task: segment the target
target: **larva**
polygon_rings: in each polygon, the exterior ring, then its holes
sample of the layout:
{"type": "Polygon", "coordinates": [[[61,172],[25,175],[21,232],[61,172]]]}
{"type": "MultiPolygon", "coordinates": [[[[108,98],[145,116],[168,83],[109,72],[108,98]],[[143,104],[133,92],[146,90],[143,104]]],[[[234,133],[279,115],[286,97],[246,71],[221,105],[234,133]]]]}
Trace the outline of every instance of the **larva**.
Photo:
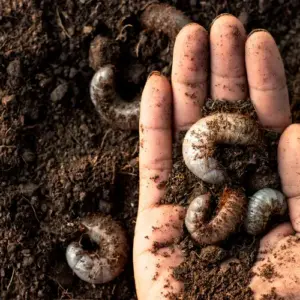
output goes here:
{"type": "Polygon", "coordinates": [[[84,250],[79,242],[73,242],[68,245],[66,252],[66,258],[70,267],[79,278],[89,283],[98,284],[109,282],[118,276],[123,270],[128,257],[128,243],[123,229],[110,216],[98,215],[94,215],[83,220],[81,225],[86,229],[86,233],[89,237],[91,241],[95,242],[100,247],[95,251],[84,250]]]}
{"type": "Polygon", "coordinates": [[[223,193],[218,205],[217,213],[212,220],[207,220],[207,216],[210,209],[211,196],[208,194],[200,195],[193,199],[188,208],[185,220],[186,227],[194,240],[200,244],[215,244],[227,238],[231,233],[235,231],[237,227],[242,221],[245,214],[246,199],[244,195],[241,191],[226,188],[223,193]]]}
{"type": "Polygon", "coordinates": [[[263,188],[255,193],[249,200],[248,205],[247,216],[245,222],[245,226],[246,230],[249,234],[256,235],[263,232],[271,217],[276,214],[279,215],[283,215],[287,209],[287,205],[285,196],[279,191],[269,188],[263,188]]]}
{"type": "MultiPolygon", "coordinates": [[[[90,84],[90,93],[91,99],[96,109],[103,119],[114,127],[126,130],[138,130],[140,102],[141,95],[137,96],[129,102],[124,100],[116,91],[115,82],[115,66],[112,65],[113,61],[112,57],[117,58],[120,51],[113,41],[105,37],[98,37],[91,43],[90,56],[90,63],[96,72],[90,84]],[[104,50],[109,58],[109,64],[104,60],[101,54],[104,50]]],[[[191,22],[184,14],[173,7],[169,5],[153,3],[145,7],[141,14],[140,19],[141,25],[146,29],[161,31],[168,36],[172,44],[174,44],[176,35],[182,27],[191,22]]]]}
{"type": "Polygon", "coordinates": [[[259,127],[255,121],[246,116],[234,113],[217,113],[203,118],[202,118],[191,127],[186,134],[183,143],[183,155],[185,163],[189,170],[205,182],[213,184],[219,184],[225,181],[226,173],[221,167],[213,156],[215,150],[216,144],[230,144],[253,145],[257,144],[262,141],[259,127]]]}

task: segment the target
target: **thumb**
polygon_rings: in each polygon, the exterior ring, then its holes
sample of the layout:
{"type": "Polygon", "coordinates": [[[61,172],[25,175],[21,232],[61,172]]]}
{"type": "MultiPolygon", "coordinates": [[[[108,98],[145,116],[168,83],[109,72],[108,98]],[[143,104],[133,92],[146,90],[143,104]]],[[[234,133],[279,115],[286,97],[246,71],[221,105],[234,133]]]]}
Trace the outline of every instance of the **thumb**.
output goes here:
{"type": "Polygon", "coordinates": [[[285,223],[281,224],[272,230],[265,236],[261,239],[260,244],[259,252],[257,258],[257,260],[261,260],[265,258],[266,255],[272,251],[280,240],[287,236],[291,235],[295,233],[291,224],[289,223],[285,223]]]}
{"type": "Polygon", "coordinates": [[[300,124],[292,124],[285,130],[280,139],[278,150],[278,155],[279,173],[281,180],[282,185],[282,189],[284,193],[288,198],[288,203],[291,222],[293,227],[296,232],[300,232],[300,124]]]}

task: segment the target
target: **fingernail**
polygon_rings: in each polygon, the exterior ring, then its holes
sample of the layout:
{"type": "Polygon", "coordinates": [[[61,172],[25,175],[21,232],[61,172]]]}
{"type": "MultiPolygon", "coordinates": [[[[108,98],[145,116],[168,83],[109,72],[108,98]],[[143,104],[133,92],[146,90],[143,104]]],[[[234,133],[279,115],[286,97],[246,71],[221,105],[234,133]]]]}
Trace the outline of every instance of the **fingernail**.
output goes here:
{"type": "Polygon", "coordinates": [[[147,79],[147,81],[150,77],[155,76],[161,76],[161,73],[158,71],[152,71],[149,75],[147,79]]]}
{"type": "Polygon", "coordinates": [[[212,26],[215,22],[217,20],[221,17],[226,16],[233,16],[234,17],[232,14],[228,13],[223,13],[221,14],[216,17],[215,18],[211,23],[210,26],[209,30],[210,29],[211,29],[212,26]]]}
{"type": "Polygon", "coordinates": [[[197,26],[202,28],[206,33],[208,31],[202,26],[195,22],[190,22],[192,23],[189,23],[183,26],[181,30],[186,27],[192,26],[193,25],[197,25],[197,26]]]}
{"type": "Polygon", "coordinates": [[[257,32],[265,32],[269,33],[270,32],[265,29],[255,29],[253,30],[248,34],[248,38],[253,34],[257,32]]]}

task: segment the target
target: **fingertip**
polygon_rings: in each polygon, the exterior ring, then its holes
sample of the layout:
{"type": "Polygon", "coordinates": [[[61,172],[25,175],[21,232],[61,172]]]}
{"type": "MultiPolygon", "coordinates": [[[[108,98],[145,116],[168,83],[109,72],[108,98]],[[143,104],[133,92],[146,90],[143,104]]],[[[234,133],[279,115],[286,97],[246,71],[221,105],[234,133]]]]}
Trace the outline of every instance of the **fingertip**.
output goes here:
{"type": "Polygon", "coordinates": [[[147,81],[153,76],[161,76],[161,73],[158,71],[155,70],[151,72],[148,76],[147,81]]]}
{"type": "MultiPolygon", "coordinates": [[[[261,32],[269,33],[269,35],[271,35],[266,29],[258,28],[257,29],[253,29],[248,35],[247,38],[248,40],[250,36],[254,34],[254,33],[261,32]]],[[[273,38],[272,35],[271,37],[273,38]]]]}
{"type": "Polygon", "coordinates": [[[231,101],[246,99],[248,93],[245,64],[245,50],[246,32],[242,23],[235,16],[228,14],[224,14],[215,19],[211,27],[210,33],[211,75],[211,95],[213,99],[217,99],[231,101]]]}
{"type": "Polygon", "coordinates": [[[248,76],[248,80],[251,99],[258,115],[260,121],[264,127],[280,132],[284,130],[291,122],[291,116],[285,72],[283,62],[279,50],[273,37],[267,30],[258,29],[251,32],[246,41],[246,68],[248,76]]]}
{"type": "Polygon", "coordinates": [[[168,84],[169,83],[167,78],[158,71],[154,70],[148,76],[146,84],[144,90],[147,88],[152,87],[156,85],[161,85],[161,86],[166,88],[168,84]]]}
{"type": "Polygon", "coordinates": [[[140,116],[140,122],[144,126],[148,126],[152,127],[155,126],[163,128],[171,128],[171,108],[172,96],[171,87],[169,82],[167,78],[157,71],[155,71],[150,74],[148,78],[142,94],[140,116]]]}
{"type": "Polygon", "coordinates": [[[204,27],[197,23],[191,22],[186,25],[181,29],[176,38],[175,43],[181,40],[186,38],[186,36],[192,34],[192,35],[196,35],[200,34],[203,35],[207,35],[208,33],[206,29],[204,27]]]}
{"type": "Polygon", "coordinates": [[[224,26],[236,26],[239,30],[241,35],[242,34],[246,39],[246,32],[244,27],[240,20],[233,15],[228,13],[224,13],[216,17],[213,21],[210,27],[210,34],[215,33],[213,32],[217,31],[224,26]]]}
{"type": "Polygon", "coordinates": [[[201,25],[194,23],[190,23],[181,30],[177,36],[174,47],[172,75],[172,83],[174,103],[174,125],[177,131],[186,130],[201,117],[201,113],[204,101],[207,95],[208,61],[208,33],[201,25]]]}
{"type": "MultiPolygon", "coordinates": [[[[276,58],[277,64],[280,64],[280,67],[283,67],[283,64],[279,50],[275,41],[273,37],[267,30],[263,29],[254,29],[248,34],[245,46],[246,50],[246,60],[247,58],[247,54],[249,59],[249,54],[256,54],[256,56],[262,56],[263,53],[266,56],[270,54],[277,57],[276,58]]],[[[284,84],[285,82],[285,77],[284,79],[284,84]]]]}
{"type": "Polygon", "coordinates": [[[218,15],[213,19],[213,20],[210,25],[210,29],[209,27],[210,31],[213,25],[214,25],[216,21],[222,17],[226,16],[230,16],[234,17],[232,14],[228,13],[222,13],[218,15]]]}

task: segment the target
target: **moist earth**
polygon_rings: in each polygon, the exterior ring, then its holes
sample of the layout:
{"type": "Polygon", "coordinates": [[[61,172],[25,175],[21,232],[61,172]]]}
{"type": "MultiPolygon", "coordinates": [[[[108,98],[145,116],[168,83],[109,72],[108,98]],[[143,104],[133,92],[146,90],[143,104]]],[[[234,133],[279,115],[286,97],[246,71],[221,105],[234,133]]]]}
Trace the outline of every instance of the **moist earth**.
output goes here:
{"type": "MultiPolygon", "coordinates": [[[[138,201],[138,132],[116,130],[107,125],[98,115],[89,97],[89,84],[94,73],[89,64],[89,48],[93,39],[100,34],[119,41],[122,54],[118,61],[117,89],[124,99],[131,99],[141,91],[149,72],[159,70],[169,77],[171,68],[172,45],[162,33],[145,31],[139,24],[140,11],[151,1],[124,0],[120,1],[84,0],[19,0],[17,7],[10,1],[0,1],[0,142],[1,183],[0,188],[0,261],[1,299],[136,299],[131,260],[127,264],[125,270],[116,280],[104,285],[93,285],[83,282],[74,275],[66,263],[65,252],[67,245],[80,236],[79,220],[89,213],[99,212],[112,215],[125,229],[132,245],[138,201]]],[[[300,37],[299,1],[256,1],[216,1],[179,0],[163,2],[174,5],[194,21],[208,29],[212,19],[221,13],[230,12],[242,21],[248,32],[256,28],[265,28],[272,33],[280,49],[285,64],[294,122],[300,121],[300,37]]],[[[186,297],[192,299],[246,299],[252,295],[247,288],[250,268],[255,260],[258,239],[248,236],[242,230],[221,245],[199,248],[187,236],[180,242],[188,254],[188,259],[175,272],[175,276],[182,279],[190,290],[186,297]]],[[[268,148],[266,152],[251,149],[220,147],[216,152],[234,179],[249,171],[249,161],[259,164],[268,154],[268,164],[263,164],[259,174],[266,182],[258,178],[243,183],[248,194],[261,185],[279,186],[275,160],[278,137],[266,134],[268,148]]],[[[185,205],[195,185],[202,186],[185,168],[179,155],[180,149],[175,145],[174,157],[175,161],[174,175],[168,183],[168,195],[163,201],[171,201],[171,186],[174,195],[172,201],[185,205]]],[[[221,104],[208,102],[205,108],[209,114],[214,110],[238,110],[254,116],[251,106],[225,107],[221,104]]],[[[216,196],[220,191],[212,189],[216,196]]],[[[274,220],[271,226],[282,220],[274,220]]]]}

